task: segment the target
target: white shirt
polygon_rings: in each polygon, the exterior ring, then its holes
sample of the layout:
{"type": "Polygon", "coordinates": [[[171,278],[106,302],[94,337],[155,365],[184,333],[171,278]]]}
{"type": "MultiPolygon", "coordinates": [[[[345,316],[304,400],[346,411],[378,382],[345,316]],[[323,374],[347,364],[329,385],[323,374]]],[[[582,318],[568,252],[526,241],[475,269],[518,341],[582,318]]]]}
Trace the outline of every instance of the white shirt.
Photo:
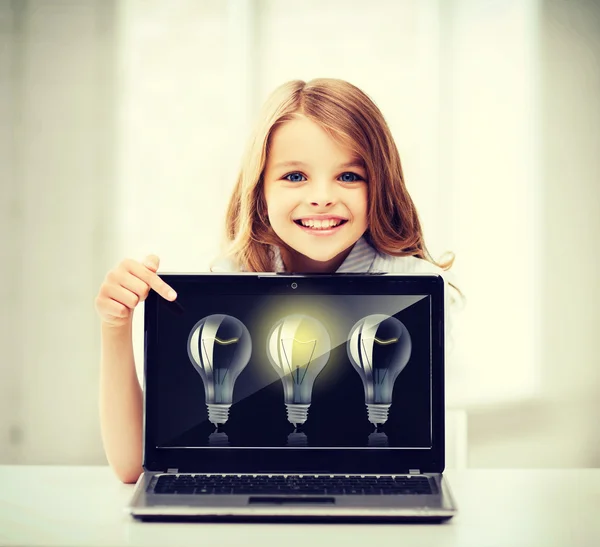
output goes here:
{"type": "MultiPolygon", "coordinates": [[[[363,236],[356,243],[349,254],[341,265],[336,271],[336,273],[428,273],[434,273],[445,274],[444,270],[426,260],[412,256],[397,257],[380,253],[368,243],[363,236]]],[[[274,247],[275,261],[275,272],[285,272],[279,248],[274,247]]]]}

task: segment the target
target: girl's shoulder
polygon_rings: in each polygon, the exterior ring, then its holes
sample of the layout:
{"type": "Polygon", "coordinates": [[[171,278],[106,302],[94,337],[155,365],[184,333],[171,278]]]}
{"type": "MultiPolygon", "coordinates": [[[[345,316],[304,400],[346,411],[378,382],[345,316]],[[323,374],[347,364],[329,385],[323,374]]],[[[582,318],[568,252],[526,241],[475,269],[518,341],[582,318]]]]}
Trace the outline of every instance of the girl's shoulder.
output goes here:
{"type": "Polygon", "coordinates": [[[230,257],[224,257],[222,256],[215,259],[211,264],[210,271],[218,273],[228,273],[241,272],[242,270],[235,260],[230,257]]]}
{"type": "Polygon", "coordinates": [[[443,269],[427,260],[412,256],[405,256],[399,257],[378,253],[371,268],[371,272],[378,273],[429,273],[438,274],[442,277],[446,289],[446,293],[449,297],[449,303],[453,309],[461,309],[464,304],[464,299],[461,293],[456,288],[458,285],[455,273],[451,271],[443,269]]]}

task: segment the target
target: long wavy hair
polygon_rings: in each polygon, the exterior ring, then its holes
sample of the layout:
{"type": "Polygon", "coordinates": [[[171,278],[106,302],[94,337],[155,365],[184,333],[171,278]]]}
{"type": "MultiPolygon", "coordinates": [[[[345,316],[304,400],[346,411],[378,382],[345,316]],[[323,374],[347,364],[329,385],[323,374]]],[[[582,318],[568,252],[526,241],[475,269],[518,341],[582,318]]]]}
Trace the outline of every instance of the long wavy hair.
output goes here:
{"type": "Polygon", "coordinates": [[[287,248],[286,244],[277,236],[269,224],[263,188],[263,175],[269,150],[271,136],[275,128],[301,114],[316,123],[340,144],[349,148],[363,160],[367,171],[368,189],[368,228],[364,237],[379,252],[395,256],[414,256],[428,261],[445,270],[449,269],[454,261],[454,253],[445,253],[450,258],[440,262],[435,261],[427,250],[417,210],[406,187],[399,153],[387,124],[380,110],[366,94],[350,83],[337,79],[315,79],[308,82],[294,80],[279,86],[269,97],[263,107],[243,157],[241,169],[227,208],[225,246],[225,256],[231,259],[244,271],[274,271],[272,246],[287,248]]]}

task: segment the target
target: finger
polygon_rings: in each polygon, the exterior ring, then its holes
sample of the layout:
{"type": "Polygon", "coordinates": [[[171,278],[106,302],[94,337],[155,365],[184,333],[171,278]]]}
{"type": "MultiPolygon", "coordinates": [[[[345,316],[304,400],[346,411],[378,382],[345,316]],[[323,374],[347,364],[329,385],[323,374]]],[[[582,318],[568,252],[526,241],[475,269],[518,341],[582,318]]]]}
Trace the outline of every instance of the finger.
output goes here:
{"type": "Polygon", "coordinates": [[[157,272],[160,262],[160,260],[158,256],[153,254],[149,254],[144,260],[142,264],[154,272],[157,272]]]}
{"type": "MultiPolygon", "coordinates": [[[[138,295],[126,288],[118,284],[108,284],[103,287],[102,295],[106,298],[111,299],[133,310],[137,305],[140,299],[138,295]]],[[[144,284],[146,288],[148,287],[144,284]]]]}
{"type": "Polygon", "coordinates": [[[147,284],[142,280],[137,277],[131,273],[127,271],[123,272],[120,272],[120,278],[115,282],[113,284],[119,285],[130,291],[141,299],[146,297],[149,289],[147,284]]]}
{"type": "Polygon", "coordinates": [[[125,318],[130,314],[130,310],[126,306],[121,303],[110,298],[103,298],[97,301],[97,308],[99,312],[102,316],[108,317],[125,318]]]}
{"type": "Polygon", "coordinates": [[[131,273],[144,281],[149,287],[157,292],[161,296],[167,300],[172,301],[176,299],[177,295],[175,291],[155,273],[151,271],[145,266],[134,261],[128,263],[131,273]]]}

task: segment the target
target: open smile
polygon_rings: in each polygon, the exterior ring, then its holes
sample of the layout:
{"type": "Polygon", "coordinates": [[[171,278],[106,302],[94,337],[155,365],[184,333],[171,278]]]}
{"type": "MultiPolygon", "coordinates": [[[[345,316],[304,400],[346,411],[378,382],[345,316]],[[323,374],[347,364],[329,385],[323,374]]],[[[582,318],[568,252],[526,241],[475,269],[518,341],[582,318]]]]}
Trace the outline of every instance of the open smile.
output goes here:
{"type": "Polygon", "coordinates": [[[340,217],[307,217],[305,218],[295,219],[294,223],[306,232],[316,235],[328,235],[334,233],[339,230],[342,226],[348,222],[348,220],[340,217]]]}

